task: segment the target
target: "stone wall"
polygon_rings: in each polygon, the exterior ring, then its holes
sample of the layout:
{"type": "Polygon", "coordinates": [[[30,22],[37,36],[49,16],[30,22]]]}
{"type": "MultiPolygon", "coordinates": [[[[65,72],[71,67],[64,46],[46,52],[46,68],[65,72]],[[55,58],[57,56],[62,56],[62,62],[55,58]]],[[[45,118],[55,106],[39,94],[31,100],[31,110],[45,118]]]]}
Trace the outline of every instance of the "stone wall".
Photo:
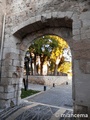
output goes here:
{"type": "Polygon", "coordinates": [[[85,108],[86,112],[89,111],[90,103],[90,98],[89,94],[90,90],[90,80],[89,82],[90,74],[90,22],[90,1],[88,0],[35,0],[6,0],[6,7],[7,11],[6,18],[6,24],[5,29],[4,44],[2,70],[2,77],[0,85],[1,89],[0,96],[0,103],[1,107],[9,107],[13,100],[13,104],[15,105],[19,103],[20,95],[20,81],[22,81],[23,75],[22,76],[23,67],[23,63],[25,51],[29,46],[34,39],[40,36],[47,34],[54,34],[60,36],[66,40],[70,46],[72,52],[73,66],[73,98],[75,109],[75,111],[83,111],[83,105],[85,108]],[[63,31],[67,28],[67,32],[63,31]],[[11,90],[12,87],[12,92],[11,90]]]}
{"type": "Polygon", "coordinates": [[[57,87],[58,86],[64,84],[66,84],[66,82],[71,83],[71,79],[68,78],[68,76],[29,76],[29,82],[34,84],[38,84],[50,86],[53,86],[54,83],[57,87]]]}
{"type": "MultiPolygon", "coordinates": [[[[57,12],[61,12],[63,18],[63,12],[69,11],[70,13],[70,11],[74,13],[81,14],[82,12],[86,12],[90,10],[89,4],[90,6],[90,2],[89,0],[85,1],[86,0],[80,0],[82,1],[78,0],[77,2],[74,0],[75,1],[69,0],[45,0],[47,1],[41,0],[25,0],[27,1],[23,0],[16,1],[14,0],[7,0],[7,17],[6,21],[7,25],[9,28],[8,27],[9,33],[10,34],[11,32],[9,31],[13,31],[16,27],[17,26],[22,23],[26,21],[32,17],[34,17],[40,15],[42,16],[44,14],[46,16],[45,12],[46,13],[57,12]]],[[[7,34],[7,31],[6,32],[7,34]]]]}

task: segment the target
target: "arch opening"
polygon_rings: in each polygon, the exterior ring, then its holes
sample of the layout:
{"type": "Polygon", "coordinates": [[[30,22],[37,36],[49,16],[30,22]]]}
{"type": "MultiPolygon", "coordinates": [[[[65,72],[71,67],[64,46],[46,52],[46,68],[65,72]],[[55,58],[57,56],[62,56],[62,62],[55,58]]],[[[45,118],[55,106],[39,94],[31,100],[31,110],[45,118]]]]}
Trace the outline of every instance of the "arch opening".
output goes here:
{"type": "MultiPolygon", "coordinates": [[[[47,34],[49,35],[44,35],[35,39],[28,45],[29,47],[30,48],[26,49],[24,59],[24,77],[27,81],[28,78],[27,88],[31,88],[31,84],[33,87],[34,85],[36,86],[37,84],[42,86],[45,87],[45,86],[49,88],[55,87],[56,91],[54,91],[55,93],[58,89],[57,95],[58,94],[59,97],[63,95],[64,96],[65,94],[65,100],[62,99],[61,98],[60,105],[60,106],[72,108],[73,105],[72,100],[72,57],[70,48],[67,42],[62,38],[56,35],[52,35],[47,34]],[[64,101],[62,105],[61,102],[61,101],[63,100],[64,101]],[[64,90],[65,88],[66,91],[62,91],[64,90]],[[58,93],[59,91],[60,93],[59,95],[58,93]],[[60,89],[62,92],[61,94],[60,89]],[[67,90],[68,92],[66,93],[67,90]],[[68,84],[68,88],[67,86],[68,84]],[[63,90],[61,90],[62,88],[63,90]],[[28,74],[28,77],[27,76],[28,74]]],[[[50,103],[50,99],[48,103],[49,104],[54,105],[58,105],[56,104],[50,103]]],[[[54,100],[59,99],[57,98],[53,98],[54,100]]],[[[46,101],[42,102],[43,100],[41,100],[42,103],[46,103],[44,102],[46,101]]],[[[39,100],[35,101],[36,102],[40,101],[39,100]]],[[[37,87],[36,88],[37,90],[37,87]]],[[[34,89],[35,91],[35,88],[34,89]]],[[[42,89],[43,91],[43,88],[42,89]]],[[[30,99],[29,100],[30,102],[30,99]]],[[[52,102],[52,99],[51,100],[52,102]]]]}
{"type": "MultiPolygon", "coordinates": [[[[12,60],[13,64],[12,66],[14,70],[13,72],[12,70],[12,78],[10,78],[11,76],[10,77],[11,73],[8,78],[10,81],[14,80],[13,83],[12,88],[14,85],[14,89],[15,88],[13,92],[12,92],[14,96],[14,99],[10,98],[6,99],[8,100],[4,102],[7,104],[3,105],[5,107],[10,106],[12,105],[7,103],[11,103],[13,102],[15,106],[16,105],[19,104],[22,100],[20,99],[21,91],[21,83],[22,85],[21,81],[23,80],[23,74],[22,76],[23,72],[22,73],[23,69],[23,66],[25,54],[28,48],[34,40],[37,40],[35,39],[42,37],[40,36],[51,35],[55,35],[59,37],[59,36],[65,40],[66,40],[66,41],[70,47],[71,51],[72,49],[72,21],[71,19],[67,19],[70,20],[70,24],[68,24],[67,20],[62,18],[64,20],[65,24],[61,25],[61,17],[60,19],[58,18],[50,18],[48,23],[48,18],[47,21],[43,23],[44,22],[39,21],[37,22],[33,22],[33,24],[30,24],[32,23],[26,25],[25,23],[19,30],[19,26],[15,33],[13,34],[16,36],[21,39],[18,39],[18,44],[17,42],[15,47],[17,48],[16,54],[15,52],[14,56],[15,55],[13,59],[12,60]],[[53,23],[49,26],[46,24],[50,24],[50,21],[53,23]],[[40,29],[36,29],[34,28],[39,28],[40,25],[41,26],[43,27],[40,27],[40,29]],[[28,26],[28,25],[32,26],[32,28],[28,26]],[[58,27],[58,23],[60,23],[60,24],[58,27]],[[35,30],[33,31],[28,31],[30,30],[35,30]],[[24,33],[25,31],[25,35],[24,33]],[[11,100],[12,102],[10,102],[11,100]],[[39,23],[41,24],[38,24],[39,23]],[[25,29],[26,28],[28,29],[25,29]]],[[[11,58],[14,52],[10,52],[9,54],[11,58]]],[[[7,59],[11,60],[12,59],[10,58],[7,59]]],[[[7,85],[6,87],[8,87],[8,82],[7,85]]],[[[4,84],[3,82],[2,80],[2,84],[4,84]]],[[[16,37],[14,38],[17,39],[16,37]]],[[[7,93],[8,94],[11,92],[7,93]]],[[[12,37],[14,37],[13,35],[12,37]]]]}

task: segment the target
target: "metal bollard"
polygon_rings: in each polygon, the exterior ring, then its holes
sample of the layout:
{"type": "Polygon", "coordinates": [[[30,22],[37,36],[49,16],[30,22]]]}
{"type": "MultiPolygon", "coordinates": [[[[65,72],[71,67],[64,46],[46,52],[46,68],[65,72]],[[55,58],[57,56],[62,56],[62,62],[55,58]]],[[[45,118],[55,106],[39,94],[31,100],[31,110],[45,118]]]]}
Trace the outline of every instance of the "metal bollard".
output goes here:
{"type": "Polygon", "coordinates": [[[68,82],[66,82],[66,85],[68,85],[68,82]]]}
{"type": "Polygon", "coordinates": [[[46,91],[46,86],[44,86],[44,91],[46,91]]]}
{"type": "Polygon", "coordinates": [[[55,87],[55,83],[53,83],[53,87],[55,87]]]}
{"type": "Polygon", "coordinates": [[[26,88],[25,78],[23,78],[24,89],[26,89],[25,86],[26,88]]]}

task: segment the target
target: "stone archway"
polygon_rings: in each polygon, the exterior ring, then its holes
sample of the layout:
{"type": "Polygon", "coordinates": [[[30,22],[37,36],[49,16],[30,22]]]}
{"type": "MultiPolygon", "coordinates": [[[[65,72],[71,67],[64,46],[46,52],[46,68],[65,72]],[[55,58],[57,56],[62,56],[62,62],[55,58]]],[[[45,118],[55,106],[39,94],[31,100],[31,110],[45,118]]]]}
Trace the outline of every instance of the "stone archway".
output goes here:
{"type": "MultiPolygon", "coordinates": [[[[6,47],[4,47],[3,54],[2,74],[2,76],[0,84],[2,92],[1,94],[0,92],[0,107],[4,108],[19,104],[20,100],[21,88],[20,86],[22,82],[23,74],[22,76],[23,66],[23,62],[26,49],[30,46],[30,44],[34,39],[47,34],[52,34],[57,35],[61,37],[66,40],[70,47],[72,52],[73,66],[73,99],[76,105],[81,105],[81,111],[83,110],[83,106],[87,106],[89,104],[89,100],[87,104],[85,101],[87,101],[84,99],[85,95],[80,97],[79,98],[78,87],[80,86],[77,84],[77,80],[81,79],[85,80],[84,75],[84,73],[80,71],[82,70],[83,72],[82,65],[85,61],[82,60],[81,64],[79,64],[79,60],[80,58],[83,59],[83,52],[81,58],[80,56],[80,52],[81,51],[77,50],[77,46],[78,42],[75,41],[81,39],[80,34],[80,30],[82,21],[78,19],[78,15],[71,12],[54,12],[50,13],[47,13],[37,16],[33,17],[26,21],[22,23],[18,26],[12,29],[13,30],[11,34],[10,32],[10,37],[9,39],[14,42],[16,43],[14,44],[7,44],[7,33],[5,36],[5,41],[4,45],[8,46],[6,47]],[[82,74],[82,77],[78,74],[82,74]],[[78,85],[77,89],[76,86],[76,85],[78,85]],[[9,47],[13,46],[12,47],[12,48],[9,47]]],[[[89,74],[87,77],[88,80],[89,76],[89,74]]],[[[81,92],[82,90],[83,89],[79,89],[81,92]]],[[[75,107],[76,110],[78,106],[75,107]]],[[[85,107],[86,109],[87,112],[87,107],[85,107]]],[[[83,85],[85,84],[83,83],[82,83],[83,85]]]]}

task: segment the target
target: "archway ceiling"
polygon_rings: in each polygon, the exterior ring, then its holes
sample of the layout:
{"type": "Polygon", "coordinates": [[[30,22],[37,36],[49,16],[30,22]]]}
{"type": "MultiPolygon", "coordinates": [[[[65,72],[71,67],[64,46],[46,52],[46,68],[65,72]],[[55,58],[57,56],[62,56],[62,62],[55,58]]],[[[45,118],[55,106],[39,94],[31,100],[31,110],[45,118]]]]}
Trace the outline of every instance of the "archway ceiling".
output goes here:
{"type": "Polygon", "coordinates": [[[23,38],[27,35],[34,32],[38,31],[42,29],[49,28],[58,28],[56,27],[62,28],[60,27],[67,28],[72,28],[72,20],[65,17],[64,18],[56,19],[54,19],[54,18],[43,21],[39,21],[29,25],[25,26],[17,31],[18,32],[14,33],[14,35],[22,39],[23,38]]]}

